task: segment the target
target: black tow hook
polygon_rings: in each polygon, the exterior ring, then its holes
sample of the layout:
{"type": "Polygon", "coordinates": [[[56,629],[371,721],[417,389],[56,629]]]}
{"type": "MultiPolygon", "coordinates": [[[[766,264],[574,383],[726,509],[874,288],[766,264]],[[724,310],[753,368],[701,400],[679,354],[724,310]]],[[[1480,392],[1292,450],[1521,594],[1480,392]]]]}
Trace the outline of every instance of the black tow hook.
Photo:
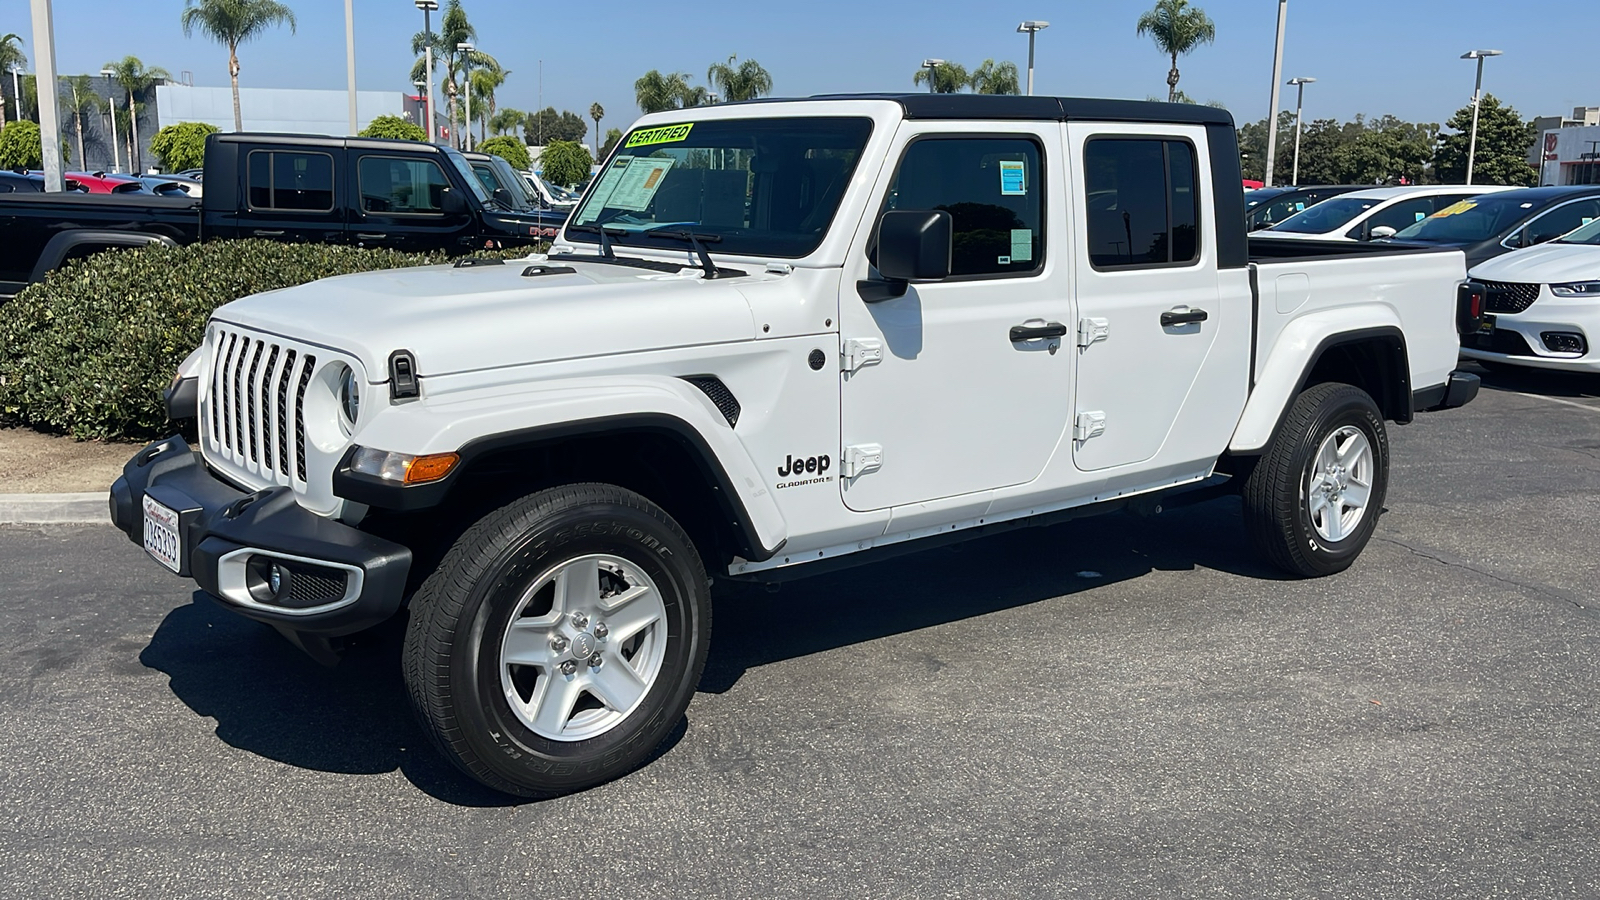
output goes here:
{"type": "Polygon", "coordinates": [[[244,513],[247,508],[270,493],[271,489],[265,489],[243,497],[229,505],[223,512],[223,519],[234,520],[244,513]]]}

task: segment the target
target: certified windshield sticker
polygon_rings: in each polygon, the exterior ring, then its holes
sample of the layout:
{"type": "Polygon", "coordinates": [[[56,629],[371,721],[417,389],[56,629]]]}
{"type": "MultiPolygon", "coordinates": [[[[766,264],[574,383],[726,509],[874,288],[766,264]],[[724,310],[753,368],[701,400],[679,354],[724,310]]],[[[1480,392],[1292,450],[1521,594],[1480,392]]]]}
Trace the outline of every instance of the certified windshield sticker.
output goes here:
{"type": "Polygon", "coordinates": [[[628,137],[625,147],[629,148],[679,142],[687,138],[693,127],[693,123],[688,123],[637,130],[628,137]]]}
{"type": "Polygon", "coordinates": [[[1455,215],[1469,211],[1477,206],[1475,202],[1463,200],[1447,207],[1433,214],[1430,218],[1442,218],[1455,215]]]}
{"type": "Polygon", "coordinates": [[[604,203],[605,208],[633,211],[642,211],[648,208],[655,194],[664,181],[667,173],[677,160],[671,157],[637,157],[632,159],[626,170],[622,172],[615,187],[604,203]]]}
{"type": "Polygon", "coordinates": [[[999,161],[999,167],[1001,192],[1002,196],[1022,196],[1027,194],[1025,163],[1021,161],[999,161]]]}

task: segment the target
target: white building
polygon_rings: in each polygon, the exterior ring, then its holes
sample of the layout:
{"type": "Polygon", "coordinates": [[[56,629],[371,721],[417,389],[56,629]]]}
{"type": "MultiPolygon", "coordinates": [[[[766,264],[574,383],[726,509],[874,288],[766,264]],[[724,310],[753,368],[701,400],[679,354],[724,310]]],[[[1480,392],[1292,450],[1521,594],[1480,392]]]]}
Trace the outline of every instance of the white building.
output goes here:
{"type": "MultiPolygon", "coordinates": [[[[240,88],[240,106],[244,131],[311,134],[340,136],[349,134],[348,95],[345,90],[324,90],[240,88]]],[[[224,131],[232,131],[234,127],[232,91],[230,87],[195,87],[178,84],[165,84],[155,88],[159,127],[182,122],[206,122],[224,131]]],[[[357,91],[357,131],[363,129],[379,115],[396,115],[420,123],[424,114],[413,96],[397,91],[357,91]]]]}
{"type": "Polygon", "coordinates": [[[1556,128],[1545,130],[1535,142],[1535,150],[1538,154],[1537,166],[1540,173],[1539,184],[1546,185],[1600,184],[1600,123],[1556,128]]]}

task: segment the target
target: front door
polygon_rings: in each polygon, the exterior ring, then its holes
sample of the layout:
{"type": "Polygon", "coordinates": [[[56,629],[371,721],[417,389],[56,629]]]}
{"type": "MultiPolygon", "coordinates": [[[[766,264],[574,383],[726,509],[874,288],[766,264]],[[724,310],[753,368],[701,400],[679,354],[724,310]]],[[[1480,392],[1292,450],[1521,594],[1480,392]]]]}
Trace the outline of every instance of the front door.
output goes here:
{"type": "Polygon", "coordinates": [[[1077,243],[1077,296],[1085,346],[1078,348],[1078,384],[1073,457],[1078,469],[1090,471],[1143,462],[1161,451],[1202,372],[1225,317],[1219,298],[1214,239],[1205,234],[1211,187],[1199,174],[1210,171],[1205,130],[1199,127],[1071,124],[1067,131],[1074,153],[1073,184],[1082,186],[1084,202],[1073,207],[1086,239],[1077,243]]]}
{"type": "Polygon", "coordinates": [[[914,122],[903,125],[878,182],[878,202],[869,212],[844,268],[840,311],[842,420],[841,487],[847,507],[860,511],[883,509],[1025,483],[1038,476],[1058,444],[1071,408],[1072,351],[1065,333],[1072,318],[1060,140],[1057,123],[987,123],[980,134],[950,123],[914,122]],[[909,285],[902,296],[867,302],[874,292],[857,284],[879,278],[873,265],[878,216],[889,210],[947,210],[953,226],[952,276],[944,282],[909,285]]]}

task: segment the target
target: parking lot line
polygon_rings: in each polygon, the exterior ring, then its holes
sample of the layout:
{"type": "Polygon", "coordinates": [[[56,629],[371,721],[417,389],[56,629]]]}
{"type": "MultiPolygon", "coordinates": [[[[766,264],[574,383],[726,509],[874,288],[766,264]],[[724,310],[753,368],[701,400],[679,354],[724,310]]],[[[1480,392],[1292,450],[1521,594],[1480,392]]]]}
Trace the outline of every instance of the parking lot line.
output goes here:
{"type": "Polygon", "coordinates": [[[1600,407],[1572,400],[1544,395],[1527,393],[1516,391],[1509,392],[1519,396],[1571,406],[1594,413],[1600,413],[1600,407]]]}

